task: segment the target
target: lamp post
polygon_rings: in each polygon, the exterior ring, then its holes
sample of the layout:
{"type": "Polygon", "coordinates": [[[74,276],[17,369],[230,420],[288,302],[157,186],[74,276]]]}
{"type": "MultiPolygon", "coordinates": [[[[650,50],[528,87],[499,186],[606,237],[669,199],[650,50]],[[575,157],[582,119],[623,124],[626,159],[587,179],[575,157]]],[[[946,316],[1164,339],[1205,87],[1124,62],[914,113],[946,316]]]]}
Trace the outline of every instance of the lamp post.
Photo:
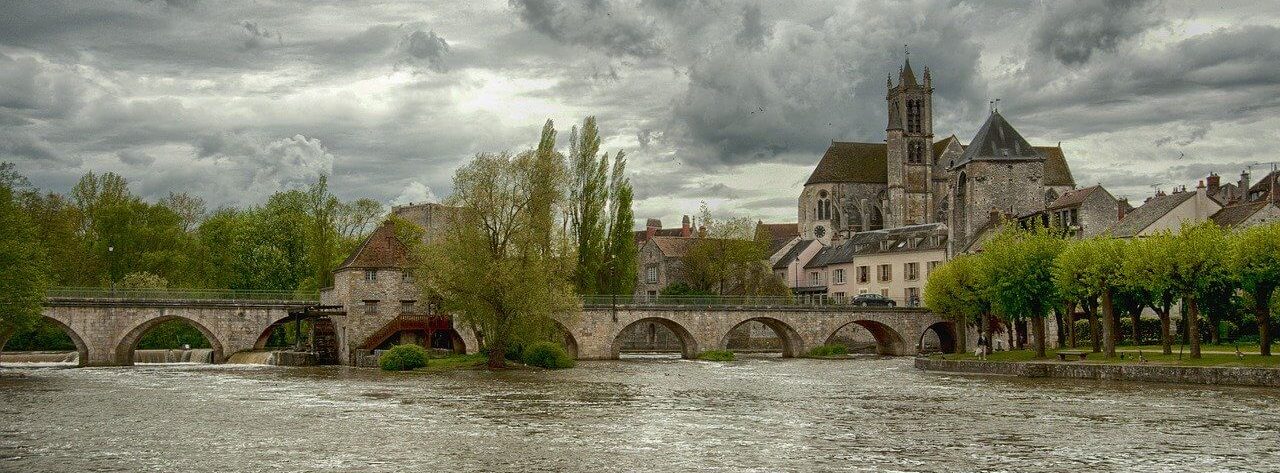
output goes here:
{"type": "Polygon", "coordinates": [[[114,268],[114,260],[113,256],[114,250],[114,246],[108,246],[108,269],[110,285],[110,291],[109,293],[112,298],[114,298],[114,276],[113,272],[114,268]]]}

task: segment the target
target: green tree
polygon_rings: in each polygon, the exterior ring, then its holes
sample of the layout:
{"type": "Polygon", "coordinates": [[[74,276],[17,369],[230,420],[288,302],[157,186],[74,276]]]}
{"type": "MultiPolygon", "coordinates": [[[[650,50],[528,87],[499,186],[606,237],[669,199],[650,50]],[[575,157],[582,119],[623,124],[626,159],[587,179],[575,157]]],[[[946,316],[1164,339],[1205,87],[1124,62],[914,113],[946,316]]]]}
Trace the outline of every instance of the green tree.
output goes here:
{"type": "Polygon", "coordinates": [[[976,267],[979,256],[969,255],[960,255],[935,268],[929,275],[924,292],[924,304],[933,312],[950,318],[956,325],[958,351],[963,351],[967,345],[967,330],[970,325],[981,323],[983,315],[990,311],[979,286],[976,267]]]}
{"type": "Polygon", "coordinates": [[[609,266],[600,274],[603,279],[599,285],[603,292],[611,294],[632,294],[636,282],[638,249],[636,245],[634,230],[634,215],[632,207],[633,191],[631,184],[625,173],[626,160],[624,152],[618,151],[615,155],[610,181],[610,221],[606,246],[606,260],[609,266]]]}
{"type": "Polygon", "coordinates": [[[1128,286],[1128,290],[1156,312],[1161,322],[1161,331],[1160,335],[1163,354],[1172,354],[1173,333],[1171,318],[1172,306],[1179,294],[1173,284],[1177,249],[1172,235],[1168,230],[1133,241],[1127,249],[1122,266],[1122,275],[1128,286]]]}
{"type": "MultiPolygon", "coordinates": [[[[600,273],[607,259],[605,252],[607,221],[606,211],[608,203],[608,155],[599,156],[600,140],[595,118],[587,116],[580,130],[576,127],[571,130],[568,163],[571,179],[569,191],[569,221],[571,233],[575,240],[577,252],[577,267],[575,273],[575,282],[580,293],[587,294],[599,293],[600,273]]],[[[551,125],[549,120],[543,134],[551,125]]]]}
{"type": "Polygon", "coordinates": [[[1199,295],[1209,291],[1213,287],[1229,276],[1228,268],[1222,254],[1229,249],[1224,231],[1211,222],[1203,222],[1195,225],[1185,224],[1173,238],[1175,251],[1173,261],[1172,286],[1182,296],[1186,306],[1188,336],[1192,358],[1201,358],[1199,324],[1200,313],[1199,306],[1199,295]]]}
{"type": "Polygon", "coordinates": [[[744,217],[722,219],[714,217],[704,201],[701,205],[698,238],[689,248],[682,259],[682,269],[685,278],[693,288],[722,295],[737,291],[749,295],[774,295],[748,292],[753,284],[749,282],[767,260],[767,243],[756,239],[754,231],[755,224],[752,219],[744,217]]]}
{"type": "MultiPolygon", "coordinates": [[[[526,152],[513,157],[507,154],[481,154],[457,172],[454,178],[454,193],[448,203],[462,208],[437,245],[422,247],[419,281],[428,297],[438,297],[443,307],[475,330],[489,356],[488,367],[495,369],[505,366],[504,354],[512,344],[551,338],[555,330],[551,315],[576,311],[577,301],[573,294],[571,267],[560,260],[574,256],[565,234],[557,232],[559,225],[551,225],[564,202],[564,189],[568,174],[561,159],[550,153],[526,152]]],[[[544,129],[543,142],[547,140],[548,130],[544,129]]]]}
{"type": "Polygon", "coordinates": [[[1238,275],[1241,287],[1252,300],[1252,304],[1258,328],[1261,354],[1265,356],[1271,356],[1271,316],[1269,309],[1280,280],[1280,223],[1274,223],[1247,228],[1237,233],[1230,239],[1231,247],[1231,267],[1238,275]]]}
{"type": "Polygon", "coordinates": [[[979,278],[995,313],[1010,322],[1029,319],[1033,330],[1037,357],[1045,357],[1045,317],[1059,298],[1052,271],[1055,258],[1062,249],[1062,239],[1043,229],[1023,230],[1011,225],[984,245],[983,256],[980,260],[979,278]]]}
{"type": "Polygon", "coordinates": [[[1098,237],[1090,239],[1075,241],[1065,245],[1054,261],[1053,278],[1059,294],[1069,294],[1077,299],[1090,301],[1100,298],[1103,316],[1102,327],[1103,355],[1108,358],[1114,357],[1117,337],[1116,329],[1117,325],[1115,297],[1118,291],[1122,290],[1123,279],[1120,272],[1127,244],[1122,240],[1106,237],[1098,237]]]}
{"type": "Polygon", "coordinates": [[[13,170],[12,165],[0,165],[0,230],[0,266],[0,342],[15,331],[30,327],[41,318],[43,301],[49,284],[49,267],[47,257],[35,226],[15,200],[13,185],[25,185],[25,180],[13,170]]]}

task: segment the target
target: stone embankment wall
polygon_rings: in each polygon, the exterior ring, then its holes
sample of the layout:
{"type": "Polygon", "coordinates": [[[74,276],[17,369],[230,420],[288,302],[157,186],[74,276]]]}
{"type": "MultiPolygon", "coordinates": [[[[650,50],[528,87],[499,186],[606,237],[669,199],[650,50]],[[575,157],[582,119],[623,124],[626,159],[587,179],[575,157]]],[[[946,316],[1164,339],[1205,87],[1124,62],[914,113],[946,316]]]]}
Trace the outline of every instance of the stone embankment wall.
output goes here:
{"type": "Polygon", "coordinates": [[[915,367],[922,370],[972,374],[1022,376],[1036,378],[1040,377],[1199,384],[1280,387],[1280,368],[1218,367],[1204,367],[1153,365],[1110,365],[1069,362],[1007,362],[916,358],[915,367]]]}

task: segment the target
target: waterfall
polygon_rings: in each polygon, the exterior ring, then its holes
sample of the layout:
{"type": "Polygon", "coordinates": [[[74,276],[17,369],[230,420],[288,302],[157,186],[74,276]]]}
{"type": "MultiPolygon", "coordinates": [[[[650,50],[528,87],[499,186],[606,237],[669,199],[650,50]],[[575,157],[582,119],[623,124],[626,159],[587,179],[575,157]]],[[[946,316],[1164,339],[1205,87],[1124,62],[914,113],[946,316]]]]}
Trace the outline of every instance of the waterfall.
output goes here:
{"type": "Polygon", "coordinates": [[[78,352],[50,352],[37,351],[33,352],[6,352],[0,353],[0,363],[27,363],[50,364],[78,364],[79,357],[78,352]]]}
{"type": "Polygon", "coordinates": [[[226,362],[228,364],[246,364],[271,365],[275,365],[275,352],[241,352],[231,355],[226,362]]]}
{"type": "Polygon", "coordinates": [[[154,349],[152,350],[135,350],[133,356],[133,362],[138,364],[155,363],[213,363],[213,349],[191,349],[187,350],[177,349],[154,349]]]}

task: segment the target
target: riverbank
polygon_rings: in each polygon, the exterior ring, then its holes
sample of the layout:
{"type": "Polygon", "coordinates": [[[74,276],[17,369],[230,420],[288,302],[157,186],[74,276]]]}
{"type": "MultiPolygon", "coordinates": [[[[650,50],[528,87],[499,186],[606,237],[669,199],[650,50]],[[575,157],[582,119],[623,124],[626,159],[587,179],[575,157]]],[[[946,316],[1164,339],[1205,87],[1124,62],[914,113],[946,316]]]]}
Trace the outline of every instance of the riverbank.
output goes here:
{"type": "Polygon", "coordinates": [[[981,375],[995,375],[1042,378],[1086,379],[1147,382],[1270,387],[1280,387],[1280,368],[1273,364],[1264,366],[1254,365],[1244,365],[1245,361],[1237,359],[1235,367],[1224,364],[1233,362],[1211,359],[1189,360],[1185,363],[1173,363],[1165,361],[1140,362],[1129,356],[1126,360],[1115,359],[1086,361],[1018,360],[1016,356],[1005,355],[1006,360],[995,359],[977,360],[970,355],[947,355],[927,358],[916,358],[914,365],[918,370],[981,375]],[[1204,365],[1218,361],[1218,365],[1204,365]]]}

